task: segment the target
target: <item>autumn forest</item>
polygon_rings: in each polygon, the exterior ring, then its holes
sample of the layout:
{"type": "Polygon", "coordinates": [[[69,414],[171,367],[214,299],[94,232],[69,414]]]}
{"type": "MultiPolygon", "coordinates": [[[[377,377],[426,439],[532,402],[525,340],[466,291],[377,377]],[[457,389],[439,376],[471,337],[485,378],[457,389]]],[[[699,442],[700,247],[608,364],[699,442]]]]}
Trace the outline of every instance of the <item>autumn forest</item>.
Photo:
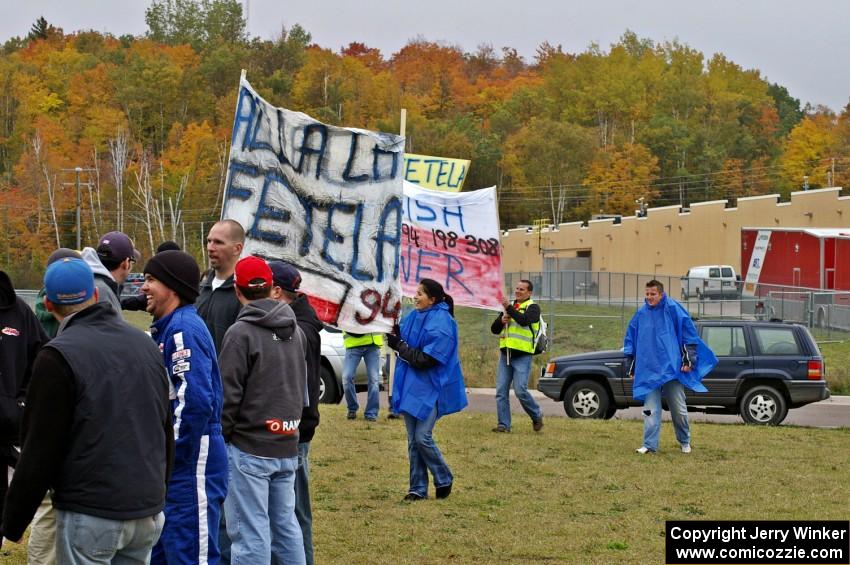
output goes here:
{"type": "Polygon", "coordinates": [[[590,45],[581,53],[566,53],[558,44],[542,43],[531,60],[508,46],[481,45],[473,52],[418,37],[391,55],[370,47],[366,37],[341,49],[313,44],[309,31],[294,23],[270,40],[247,35],[240,3],[235,0],[154,0],[146,12],[147,34],[137,37],[89,31],[65,33],[45,14],[20,36],[4,40],[0,53],[0,266],[22,287],[38,287],[46,256],[57,246],[75,246],[78,186],[82,245],[91,245],[101,233],[117,229],[127,232],[146,255],[164,239],[175,239],[200,259],[205,231],[219,217],[240,69],[263,97],[273,104],[306,113],[326,123],[398,133],[401,108],[407,109],[407,152],[472,160],[465,190],[497,185],[502,226],[589,219],[594,214],[633,214],[639,201],[656,206],[738,197],[846,184],[850,171],[850,108],[803,107],[782,85],[770,83],[757,69],[744,69],[721,54],[705,55],[680,42],[659,43],[627,31],[611,46],[590,45]]]}

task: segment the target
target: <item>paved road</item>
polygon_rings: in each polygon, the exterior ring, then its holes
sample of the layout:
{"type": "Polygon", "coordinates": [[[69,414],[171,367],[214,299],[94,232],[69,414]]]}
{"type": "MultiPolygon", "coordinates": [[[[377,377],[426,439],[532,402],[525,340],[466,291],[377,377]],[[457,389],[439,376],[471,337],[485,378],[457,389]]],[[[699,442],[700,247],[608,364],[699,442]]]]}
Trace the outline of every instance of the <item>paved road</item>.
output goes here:
{"type": "MultiPolygon", "coordinates": [[[[836,396],[827,400],[790,410],[783,424],[825,428],[850,427],[850,396],[836,396]]],[[[468,390],[469,406],[468,410],[479,413],[495,413],[495,389],[479,388],[468,390]]],[[[555,402],[537,391],[531,391],[540,405],[545,417],[566,417],[562,402],[555,402]]],[[[741,417],[735,415],[709,414],[690,412],[690,421],[721,423],[742,423],[741,417]]],[[[614,418],[642,420],[641,408],[634,407],[618,411],[614,418]]],[[[519,417],[525,414],[512,392],[511,394],[512,413],[519,417]]],[[[365,393],[359,393],[359,403],[364,407],[366,397],[365,393]]],[[[381,392],[381,405],[386,407],[387,395],[381,392]]],[[[663,420],[670,420],[669,413],[664,411],[663,420]]]]}
{"type": "MultiPolygon", "coordinates": [[[[850,427],[850,396],[836,396],[827,400],[790,410],[783,424],[828,428],[841,427],[850,427]]],[[[495,389],[469,389],[470,410],[483,413],[495,413],[495,389]]],[[[537,391],[531,391],[547,417],[566,417],[563,404],[552,400],[537,391]]],[[[689,415],[692,421],[723,423],[742,423],[741,417],[735,415],[709,414],[692,411],[689,415]]],[[[637,407],[617,411],[615,418],[626,419],[642,419],[641,409],[637,407]]],[[[512,392],[511,396],[512,410],[513,414],[525,414],[512,392]]],[[[669,413],[665,411],[662,419],[669,420],[669,413]]]]}

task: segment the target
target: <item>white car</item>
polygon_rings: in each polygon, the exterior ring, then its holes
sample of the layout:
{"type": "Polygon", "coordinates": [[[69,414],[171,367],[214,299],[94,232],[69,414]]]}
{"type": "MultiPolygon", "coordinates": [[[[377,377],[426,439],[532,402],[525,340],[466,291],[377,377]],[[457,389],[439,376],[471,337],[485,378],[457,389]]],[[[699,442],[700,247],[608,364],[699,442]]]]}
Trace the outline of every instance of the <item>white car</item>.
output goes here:
{"type": "MultiPolygon", "coordinates": [[[[345,354],[342,331],[326,326],[320,333],[321,340],[320,401],[324,403],[339,403],[343,398],[342,372],[345,354]]],[[[365,363],[361,360],[355,375],[355,386],[358,391],[366,390],[367,384],[367,377],[365,363]]],[[[388,372],[390,355],[386,354],[383,360],[380,379],[381,389],[385,389],[388,372]]]]}

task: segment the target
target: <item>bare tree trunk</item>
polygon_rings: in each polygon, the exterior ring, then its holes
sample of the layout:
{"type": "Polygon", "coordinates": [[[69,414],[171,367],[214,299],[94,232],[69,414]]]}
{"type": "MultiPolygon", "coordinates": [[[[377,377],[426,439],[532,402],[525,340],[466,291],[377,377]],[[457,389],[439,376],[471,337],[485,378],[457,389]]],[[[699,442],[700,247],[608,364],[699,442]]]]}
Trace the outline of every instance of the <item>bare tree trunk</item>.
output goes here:
{"type": "MultiPolygon", "coordinates": [[[[182,203],[186,188],[188,184],[188,173],[181,178],[180,186],[175,200],[169,197],[168,202],[171,239],[173,241],[177,241],[178,225],[182,224],[182,203]]],[[[184,241],[185,239],[185,231],[184,233],[184,241]]]]}
{"type": "Polygon", "coordinates": [[[50,208],[51,216],[54,228],[57,248],[61,246],[56,214],[55,197],[55,175],[51,180],[49,168],[42,158],[42,139],[39,131],[36,131],[31,140],[32,149],[37,163],[45,180],[50,208]]]}
{"type": "Polygon", "coordinates": [[[149,164],[147,153],[143,151],[139,165],[139,171],[135,173],[136,183],[136,187],[131,189],[134,199],[144,214],[138,218],[146,228],[151,251],[155,249],[153,235],[153,229],[152,209],[155,205],[150,183],[149,164]]]}
{"type": "Polygon", "coordinates": [[[549,192],[550,202],[550,208],[552,215],[553,220],[557,218],[556,211],[556,207],[553,182],[550,176],[547,183],[547,187],[549,192]]]}
{"type": "Polygon", "coordinates": [[[92,226],[95,233],[95,237],[97,237],[101,234],[98,224],[98,219],[101,215],[100,204],[100,184],[97,147],[93,148],[93,154],[95,174],[95,186],[93,191],[92,183],[87,184],[89,195],[91,216],[92,220],[92,226]],[[96,190],[98,198],[98,205],[97,209],[95,208],[94,195],[94,190],[96,190]]]}
{"type": "Polygon", "coordinates": [[[129,139],[127,133],[122,129],[117,132],[116,138],[108,140],[112,164],[112,171],[113,179],[116,189],[116,196],[117,230],[124,232],[124,197],[123,192],[124,182],[124,173],[126,166],[128,154],[128,145],[129,139]]]}
{"type": "Polygon", "coordinates": [[[57,248],[61,247],[60,238],[56,214],[55,199],[55,183],[56,179],[55,174],[51,182],[47,165],[46,164],[42,166],[42,171],[44,175],[47,186],[47,190],[49,199],[51,214],[54,227],[57,248]]]}
{"type": "Polygon", "coordinates": [[[557,226],[563,221],[564,213],[566,207],[568,188],[563,183],[559,185],[559,191],[558,208],[557,215],[553,219],[553,223],[557,226]]]}

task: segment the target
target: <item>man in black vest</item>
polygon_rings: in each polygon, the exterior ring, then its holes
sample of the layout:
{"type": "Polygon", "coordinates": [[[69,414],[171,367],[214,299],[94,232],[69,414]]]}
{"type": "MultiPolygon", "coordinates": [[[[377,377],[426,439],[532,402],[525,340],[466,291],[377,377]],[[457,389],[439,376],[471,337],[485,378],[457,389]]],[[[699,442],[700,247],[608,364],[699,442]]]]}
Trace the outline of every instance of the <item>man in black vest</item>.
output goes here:
{"type": "Polygon", "coordinates": [[[99,303],[91,269],[82,259],[66,258],[52,264],[45,273],[45,306],[60,322],[59,334],[37,354],[23,417],[21,457],[7,495],[2,524],[4,536],[18,542],[48,489],[53,487],[53,503],[57,513],[56,549],[58,563],[103,562],[115,559],[146,563],[163,526],[163,509],[174,440],[168,396],[168,383],[158,348],[148,336],[125,323],[109,304],[99,303]]]}

